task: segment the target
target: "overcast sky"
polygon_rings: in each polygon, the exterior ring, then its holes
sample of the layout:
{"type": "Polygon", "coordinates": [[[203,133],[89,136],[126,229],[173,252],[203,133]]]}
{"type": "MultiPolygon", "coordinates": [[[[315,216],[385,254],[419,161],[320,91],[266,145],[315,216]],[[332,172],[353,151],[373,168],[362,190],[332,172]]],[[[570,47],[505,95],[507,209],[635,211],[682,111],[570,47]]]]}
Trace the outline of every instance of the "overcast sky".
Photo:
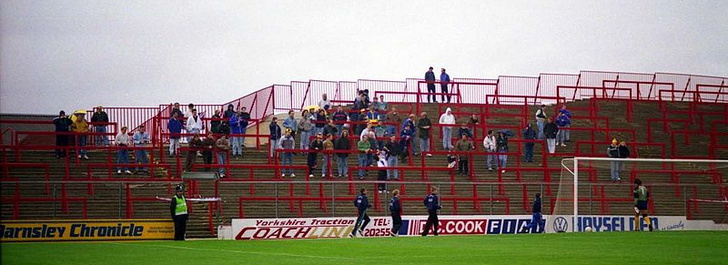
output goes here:
{"type": "Polygon", "coordinates": [[[496,78],[499,74],[535,76],[539,73],[576,73],[580,70],[647,72],[670,72],[728,76],[728,1],[376,1],[282,1],[54,0],[1,0],[0,7],[0,113],[56,113],[59,109],[71,110],[99,105],[112,106],[153,106],[168,102],[223,103],[272,84],[287,84],[291,81],[312,79],[342,81],[365,79],[403,80],[409,77],[422,77],[428,66],[445,67],[452,77],[496,78]]]}

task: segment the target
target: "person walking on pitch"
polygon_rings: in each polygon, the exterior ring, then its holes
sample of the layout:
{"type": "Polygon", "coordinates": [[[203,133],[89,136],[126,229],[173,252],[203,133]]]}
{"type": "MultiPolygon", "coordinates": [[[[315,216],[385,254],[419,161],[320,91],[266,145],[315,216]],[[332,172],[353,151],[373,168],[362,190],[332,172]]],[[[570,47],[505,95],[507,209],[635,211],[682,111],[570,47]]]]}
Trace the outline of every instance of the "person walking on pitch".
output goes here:
{"type": "Polygon", "coordinates": [[[393,237],[397,236],[400,229],[402,225],[402,219],[401,215],[402,211],[401,202],[399,198],[400,193],[399,189],[395,189],[392,193],[392,197],[390,201],[389,208],[391,214],[392,220],[392,228],[389,234],[393,237]]]}
{"type": "Polygon", "coordinates": [[[371,208],[372,206],[368,201],[367,196],[367,192],[366,188],[361,188],[360,193],[354,201],[354,205],[357,207],[358,213],[358,217],[353,229],[350,235],[352,237],[356,237],[357,231],[363,237],[363,231],[369,223],[370,219],[366,212],[368,208],[371,208]]]}
{"type": "Polygon", "coordinates": [[[528,225],[524,227],[521,233],[526,233],[530,231],[535,227],[537,228],[535,232],[540,233],[544,231],[544,224],[541,211],[542,208],[541,193],[536,193],[535,198],[532,205],[532,220],[528,225]]]}
{"type": "Polygon", "coordinates": [[[424,205],[427,207],[429,216],[425,225],[424,231],[422,232],[422,236],[427,236],[428,232],[429,232],[430,228],[434,227],[433,233],[436,237],[438,234],[438,225],[439,219],[438,221],[437,211],[442,208],[439,203],[439,199],[437,195],[438,191],[437,187],[432,187],[431,194],[426,197],[423,201],[424,205]]]}

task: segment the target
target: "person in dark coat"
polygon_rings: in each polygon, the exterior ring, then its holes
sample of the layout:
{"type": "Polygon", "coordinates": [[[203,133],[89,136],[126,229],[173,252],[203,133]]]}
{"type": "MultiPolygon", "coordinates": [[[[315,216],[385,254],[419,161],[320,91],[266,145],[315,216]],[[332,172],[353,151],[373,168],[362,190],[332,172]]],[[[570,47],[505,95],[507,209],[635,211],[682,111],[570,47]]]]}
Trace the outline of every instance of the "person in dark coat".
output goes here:
{"type": "Polygon", "coordinates": [[[67,153],[67,149],[66,149],[69,144],[69,140],[71,136],[68,132],[70,132],[70,128],[73,123],[71,119],[66,116],[65,111],[61,110],[58,117],[54,118],[53,123],[55,127],[56,137],[56,147],[55,153],[57,158],[65,157],[67,153]]]}
{"type": "Polygon", "coordinates": [[[355,198],[354,202],[354,206],[357,208],[358,216],[353,229],[349,237],[356,237],[357,233],[363,237],[363,231],[369,223],[370,219],[366,212],[368,208],[370,208],[373,206],[368,202],[367,195],[367,188],[360,188],[360,194],[355,198]]]}
{"type": "Polygon", "coordinates": [[[434,227],[433,233],[436,237],[438,234],[438,225],[439,221],[438,219],[437,212],[441,207],[438,196],[437,197],[438,190],[436,187],[432,187],[431,194],[426,197],[423,201],[424,205],[427,207],[428,213],[428,218],[423,231],[421,235],[423,236],[427,236],[430,229],[434,227]]]}
{"type": "Polygon", "coordinates": [[[342,151],[351,151],[351,146],[349,136],[349,130],[344,130],[339,138],[335,140],[334,145],[334,150],[341,151],[336,153],[338,178],[343,178],[348,176],[348,162],[347,160],[349,155],[350,154],[342,151]]]}
{"type": "Polygon", "coordinates": [[[389,234],[393,237],[397,236],[400,229],[402,225],[402,219],[401,215],[402,213],[402,209],[401,202],[399,198],[400,190],[395,188],[392,193],[392,197],[390,201],[389,208],[392,219],[392,228],[389,234]]]}
{"type": "MultiPolygon", "coordinates": [[[[535,143],[533,142],[526,142],[525,145],[524,162],[533,162],[533,151],[535,143]]],[[[527,126],[523,132],[523,136],[524,140],[533,140],[537,139],[537,134],[535,130],[534,131],[531,124],[527,124],[527,126]]]]}
{"type": "Polygon", "coordinates": [[[547,141],[548,151],[551,155],[555,153],[556,141],[556,137],[559,129],[555,122],[554,122],[552,118],[548,118],[547,120],[548,122],[544,125],[544,129],[543,132],[545,136],[547,141]]]}

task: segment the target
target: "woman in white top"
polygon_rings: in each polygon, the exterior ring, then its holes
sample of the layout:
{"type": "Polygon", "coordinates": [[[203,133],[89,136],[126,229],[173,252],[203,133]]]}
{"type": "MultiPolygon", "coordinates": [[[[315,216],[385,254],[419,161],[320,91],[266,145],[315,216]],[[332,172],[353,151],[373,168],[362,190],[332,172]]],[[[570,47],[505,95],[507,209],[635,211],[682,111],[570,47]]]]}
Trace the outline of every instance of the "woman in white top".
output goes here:
{"type": "Polygon", "coordinates": [[[445,113],[441,115],[438,123],[446,126],[442,126],[442,132],[443,146],[445,150],[449,150],[453,149],[452,140],[452,128],[454,127],[448,125],[456,125],[456,120],[454,116],[451,112],[453,111],[448,106],[445,113]]]}
{"type": "Polygon", "coordinates": [[[486,152],[490,152],[493,154],[488,154],[486,159],[486,163],[489,171],[493,171],[492,162],[496,162],[496,153],[495,155],[496,149],[496,138],[492,130],[488,130],[488,135],[484,138],[483,142],[486,152]]]}
{"type": "Polygon", "coordinates": [[[118,149],[117,164],[124,164],[117,167],[117,174],[121,174],[123,170],[127,174],[132,174],[128,167],[129,161],[128,146],[130,146],[130,138],[127,132],[127,128],[128,127],[124,126],[121,128],[121,132],[116,135],[115,142],[118,149]]]}

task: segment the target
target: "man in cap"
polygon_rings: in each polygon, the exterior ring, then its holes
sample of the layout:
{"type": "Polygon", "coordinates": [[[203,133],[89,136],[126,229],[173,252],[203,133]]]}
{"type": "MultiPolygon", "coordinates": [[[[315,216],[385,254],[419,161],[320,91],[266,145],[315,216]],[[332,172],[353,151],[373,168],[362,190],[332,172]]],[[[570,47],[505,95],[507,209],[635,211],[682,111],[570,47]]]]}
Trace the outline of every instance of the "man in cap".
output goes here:
{"type": "Polygon", "coordinates": [[[170,210],[171,216],[174,222],[174,229],[175,233],[174,240],[185,240],[186,225],[188,218],[186,199],[184,195],[184,188],[182,184],[181,184],[176,187],[176,194],[172,197],[170,206],[170,210]]]}

